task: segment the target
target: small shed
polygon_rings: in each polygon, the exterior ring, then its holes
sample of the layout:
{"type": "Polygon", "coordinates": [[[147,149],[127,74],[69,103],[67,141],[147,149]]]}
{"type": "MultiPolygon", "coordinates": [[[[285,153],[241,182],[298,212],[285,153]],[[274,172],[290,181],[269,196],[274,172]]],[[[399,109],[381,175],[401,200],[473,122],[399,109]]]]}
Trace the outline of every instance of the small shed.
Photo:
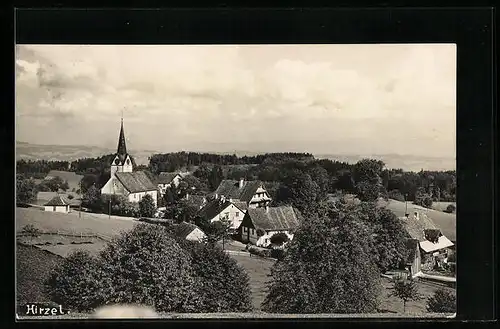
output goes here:
{"type": "Polygon", "coordinates": [[[199,227],[191,223],[183,222],[179,224],[176,224],[173,228],[174,235],[178,237],[176,238],[184,239],[190,241],[202,242],[206,235],[199,227]]]}
{"type": "Polygon", "coordinates": [[[69,213],[70,209],[70,203],[64,199],[61,195],[56,195],[58,196],[53,197],[50,201],[45,204],[44,205],[44,210],[54,212],[69,213]]]}

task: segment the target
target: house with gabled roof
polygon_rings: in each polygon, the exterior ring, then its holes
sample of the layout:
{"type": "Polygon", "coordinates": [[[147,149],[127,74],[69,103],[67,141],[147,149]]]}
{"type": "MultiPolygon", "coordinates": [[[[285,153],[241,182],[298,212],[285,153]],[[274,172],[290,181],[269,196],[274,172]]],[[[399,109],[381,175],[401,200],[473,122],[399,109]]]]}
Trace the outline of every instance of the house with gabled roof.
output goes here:
{"type": "Polygon", "coordinates": [[[206,234],[197,226],[195,224],[184,222],[180,222],[182,223],[172,225],[171,232],[179,239],[191,241],[202,242],[206,238],[206,234]]]}
{"type": "Polygon", "coordinates": [[[133,172],[133,162],[131,157],[127,152],[122,118],[117,152],[111,164],[110,178],[106,184],[101,188],[101,194],[112,195],[123,195],[131,202],[140,202],[145,195],[150,195],[156,207],[157,202],[157,187],[150,179],[144,171],[133,172]]]}
{"type": "Polygon", "coordinates": [[[220,198],[208,200],[203,207],[198,211],[197,216],[205,219],[206,221],[211,223],[216,221],[225,220],[229,221],[231,224],[231,229],[236,230],[238,229],[242,221],[245,214],[245,211],[237,206],[235,203],[229,200],[223,196],[220,198]]]}
{"type": "Polygon", "coordinates": [[[251,181],[247,181],[242,178],[239,181],[235,180],[222,180],[218,187],[210,196],[215,199],[222,197],[228,200],[238,202],[244,202],[248,208],[266,207],[272,200],[262,181],[257,180],[251,181]]]}
{"type": "Polygon", "coordinates": [[[183,178],[182,174],[178,172],[161,172],[158,176],[156,180],[156,184],[158,188],[158,190],[162,196],[166,193],[166,189],[172,186],[178,187],[183,178]]]}
{"type": "Polygon", "coordinates": [[[436,262],[436,258],[440,257],[445,258],[449,248],[453,248],[454,244],[445,236],[442,233],[441,229],[437,227],[431,219],[423,213],[416,211],[413,214],[399,218],[400,219],[408,235],[407,246],[409,254],[406,264],[409,268],[412,276],[416,275],[423,270],[430,270],[436,262]]]}
{"type": "Polygon", "coordinates": [[[69,213],[70,211],[70,202],[62,196],[60,195],[56,195],[48,202],[44,204],[44,210],[47,211],[54,212],[69,213]]]}
{"type": "Polygon", "coordinates": [[[295,230],[299,227],[300,223],[297,214],[292,206],[286,206],[272,207],[264,206],[266,207],[252,208],[248,209],[238,230],[242,242],[249,242],[258,246],[265,247],[269,246],[271,243],[271,238],[274,234],[281,233],[285,233],[291,241],[294,235],[295,230]]]}

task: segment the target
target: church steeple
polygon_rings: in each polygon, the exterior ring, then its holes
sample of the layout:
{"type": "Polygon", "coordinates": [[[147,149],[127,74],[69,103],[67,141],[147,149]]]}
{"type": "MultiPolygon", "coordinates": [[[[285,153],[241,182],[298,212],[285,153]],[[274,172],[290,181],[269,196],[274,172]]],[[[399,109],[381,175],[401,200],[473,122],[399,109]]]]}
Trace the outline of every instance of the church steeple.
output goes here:
{"type": "Polygon", "coordinates": [[[118,144],[117,153],[118,155],[122,155],[123,156],[127,154],[126,144],[124,132],[123,123],[123,116],[121,119],[121,126],[118,144]]]}

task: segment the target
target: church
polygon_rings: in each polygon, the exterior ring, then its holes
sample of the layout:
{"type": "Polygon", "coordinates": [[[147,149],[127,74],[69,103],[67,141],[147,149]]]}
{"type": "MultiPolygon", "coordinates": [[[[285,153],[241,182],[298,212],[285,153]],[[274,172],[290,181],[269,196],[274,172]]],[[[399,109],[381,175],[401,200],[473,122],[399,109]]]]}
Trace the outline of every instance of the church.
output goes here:
{"type": "Polygon", "coordinates": [[[156,206],[157,204],[157,187],[151,181],[145,172],[140,171],[134,172],[132,158],[127,152],[123,123],[123,119],[122,117],[117,152],[111,164],[110,178],[106,184],[101,188],[101,194],[116,195],[123,195],[131,202],[139,202],[147,194],[151,196],[156,206]]]}

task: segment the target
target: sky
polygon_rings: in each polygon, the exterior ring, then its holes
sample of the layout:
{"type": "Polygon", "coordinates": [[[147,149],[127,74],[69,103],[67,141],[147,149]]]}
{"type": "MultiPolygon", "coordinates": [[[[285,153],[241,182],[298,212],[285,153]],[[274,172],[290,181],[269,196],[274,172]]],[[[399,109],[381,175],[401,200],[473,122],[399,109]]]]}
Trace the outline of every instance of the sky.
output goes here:
{"type": "Polygon", "coordinates": [[[169,152],[182,150],[223,152],[232,151],[268,152],[293,151],[318,154],[395,154],[446,157],[455,157],[456,117],[456,46],[452,44],[342,44],[336,45],[175,45],[162,46],[90,45],[16,45],[16,140],[36,144],[98,146],[116,148],[122,112],[128,149],[169,152]]]}

